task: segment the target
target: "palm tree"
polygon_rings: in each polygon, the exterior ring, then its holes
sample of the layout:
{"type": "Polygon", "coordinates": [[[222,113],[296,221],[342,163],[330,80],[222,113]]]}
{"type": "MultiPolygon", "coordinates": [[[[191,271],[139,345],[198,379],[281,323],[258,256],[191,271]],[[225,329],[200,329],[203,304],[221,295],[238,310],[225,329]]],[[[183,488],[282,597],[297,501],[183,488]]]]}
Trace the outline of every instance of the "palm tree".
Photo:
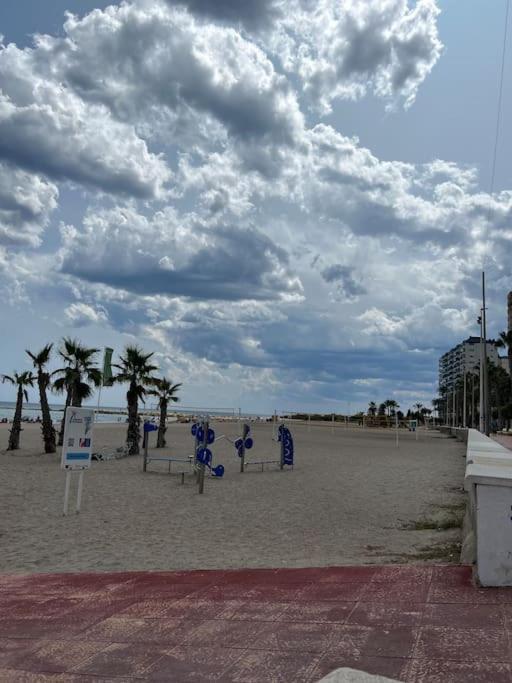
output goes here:
{"type": "Polygon", "coordinates": [[[501,348],[507,348],[507,354],[509,370],[509,376],[512,377],[512,330],[508,330],[507,332],[500,332],[499,338],[496,342],[496,347],[501,348]]]}
{"type": "MultiPolygon", "coordinates": [[[[52,374],[61,375],[53,384],[53,389],[59,393],[66,392],[66,398],[65,407],[72,406],[78,407],[82,406],[82,401],[87,399],[94,393],[91,384],[95,387],[100,387],[102,379],[102,374],[99,368],[95,365],[95,357],[99,350],[94,348],[87,348],[77,341],[70,338],[64,338],[59,354],[67,364],[52,374]]],[[[60,428],[58,444],[62,446],[65,422],[63,417],[60,428]]]]}
{"type": "Polygon", "coordinates": [[[368,409],[368,415],[374,417],[376,414],[377,410],[377,406],[375,402],[373,401],[372,400],[369,404],[368,409]]]}
{"type": "Polygon", "coordinates": [[[394,400],[390,399],[389,399],[384,402],[385,407],[388,409],[388,417],[390,417],[393,409],[393,411],[401,406],[394,400]]]}
{"type": "Polygon", "coordinates": [[[153,353],[146,354],[138,346],[126,346],[124,357],[120,355],[120,364],[112,365],[120,371],[112,380],[117,383],[130,383],[126,396],[127,400],[128,414],[127,446],[129,455],[139,455],[139,442],[140,438],[138,408],[138,399],[144,400],[146,393],[146,386],[154,385],[155,379],[150,375],[158,368],[150,363],[153,353]]]}
{"type": "Polygon", "coordinates": [[[16,405],[14,417],[9,439],[7,450],[15,450],[19,449],[23,398],[28,402],[28,393],[26,389],[27,386],[33,386],[35,378],[30,371],[26,371],[20,374],[15,373],[11,376],[7,375],[2,375],[2,382],[8,382],[18,387],[16,405]]]}
{"type": "Polygon", "coordinates": [[[182,385],[181,383],[173,385],[171,382],[165,378],[157,378],[153,380],[153,383],[156,388],[148,391],[148,394],[158,397],[159,401],[160,415],[159,426],[157,438],[157,448],[162,448],[166,446],[165,436],[166,430],[167,410],[169,401],[178,402],[179,398],[175,395],[177,391],[182,385]]]}
{"type": "Polygon", "coordinates": [[[47,344],[42,350],[35,354],[28,350],[26,352],[32,360],[34,367],[37,371],[37,381],[39,393],[42,417],[42,432],[45,450],[45,453],[56,453],[56,436],[51,417],[47,396],[47,389],[50,383],[50,374],[46,371],[46,366],[49,361],[53,344],[47,344]]]}
{"type": "Polygon", "coordinates": [[[418,421],[419,422],[421,418],[421,411],[423,407],[423,404],[419,402],[413,405],[416,409],[416,418],[418,421]]]}

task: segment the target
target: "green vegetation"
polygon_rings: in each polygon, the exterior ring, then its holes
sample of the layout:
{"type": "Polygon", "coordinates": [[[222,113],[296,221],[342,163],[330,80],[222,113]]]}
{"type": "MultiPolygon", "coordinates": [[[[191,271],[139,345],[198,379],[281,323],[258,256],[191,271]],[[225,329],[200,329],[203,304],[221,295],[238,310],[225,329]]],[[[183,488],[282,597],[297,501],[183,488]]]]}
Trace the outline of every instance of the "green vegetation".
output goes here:
{"type": "Polygon", "coordinates": [[[8,382],[17,387],[17,397],[14,417],[9,439],[7,450],[15,450],[19,449],[21,427],[22,407],[24,398],[28,403],[28,397],[27,386],[32,387],[35,378],[29,370],[22,373],[13,373],[13,375],[2,375],[2,383],[8,382]]]}
{"type": "MultiPolygon", "coordinates": [[[[95,390],[106,384],[96,359],[100,349],[86,347],[78,340],[64,337],[57,355],[64,362],[63,366],[52,372],[48,370],[54,345],[50,342],[38,352],[26,351],[36,372],[26,371],[18,373],[0,375],[1,380],[17,387],[17,399],[9,441],[8,450],[19,450],[23,404],[23,400],[28,401],[27,389],[37,383],[42,416],[42,436],[46,453],[56,453],[56,433],[52,421],[47,394],[48,390],[65,395],[65,407],[72,406],[80,407],[85,400],[92,398],[95,390]]],[[[148,354],[136,346],[127,346],[117,365],[112,365],[119,371],[116,377],[107,377],[109,387],[115,382],[129,384],[127,395],[128,419],[127,440],[129,454],[139,454],[140,429],[138,407],[139,400],[144,401],[146,394],[157,396],[160,408],[160,421],[158,435],[158,447],[164,447],[168,404],[179,400],[176,394],[182,384],[174,384],[165,377],[156,378],[153,373],[159,369],[151,361],[153,354],[148,354]]],[[[59,434],[58,445],[62,445],[64,429],[63,417],[59,434]]]]}

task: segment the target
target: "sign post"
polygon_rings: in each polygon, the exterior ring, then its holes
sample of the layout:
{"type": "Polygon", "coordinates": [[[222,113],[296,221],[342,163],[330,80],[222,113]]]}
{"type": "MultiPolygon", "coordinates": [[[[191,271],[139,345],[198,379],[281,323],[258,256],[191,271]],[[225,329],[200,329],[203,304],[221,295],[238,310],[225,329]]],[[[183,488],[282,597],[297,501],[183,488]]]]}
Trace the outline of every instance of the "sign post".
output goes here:
{"type": "Polygon", "coordinates": [[[61,469],[66,470],[66,477],[63,514],[67,516],[72,471],[79,471],[76,513],[80,512],[83,487],[83,472],[91,467],[93,426],[94,422],[94,409],[67,406],[65,416],[65,425],[61,461],[61,469]]]}

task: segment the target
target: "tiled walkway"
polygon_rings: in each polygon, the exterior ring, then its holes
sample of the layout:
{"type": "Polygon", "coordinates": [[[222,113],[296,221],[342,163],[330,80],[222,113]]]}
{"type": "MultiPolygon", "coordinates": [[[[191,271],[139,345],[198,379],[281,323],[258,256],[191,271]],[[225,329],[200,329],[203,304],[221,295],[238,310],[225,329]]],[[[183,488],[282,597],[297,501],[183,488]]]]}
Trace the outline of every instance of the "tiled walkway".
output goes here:
{"type": "Polygon", "coordinates": [[[199,572],[0,576],[0,681],[22,682],[77,681],[126,681],[135,679],[201,683],[208,681],[297,683],[318,680],[334,669],[345,666],[408,681],[512,682],[512,652],[508,636],[512,631],[512,589],[475,589],[469,567],[367,566],[295,570],[254,570],[199,572]]]}

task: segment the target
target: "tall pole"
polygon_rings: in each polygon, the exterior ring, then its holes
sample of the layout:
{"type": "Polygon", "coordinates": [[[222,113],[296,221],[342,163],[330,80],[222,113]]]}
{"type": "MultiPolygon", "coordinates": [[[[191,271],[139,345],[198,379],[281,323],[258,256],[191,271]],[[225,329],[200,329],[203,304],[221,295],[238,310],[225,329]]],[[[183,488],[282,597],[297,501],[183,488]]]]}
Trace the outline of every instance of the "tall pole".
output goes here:
{"type": "Polygon", "coordinates": [[[452,427],[454,427],[455,429],[456,423],[456,395],[455,386],[454,389],[452,393],[453,398],[452,405],[452,427]]]}
{"type": "Polygon", "coordinates": [[[486,339],[487,335],[486,330],[486,309],[485,286],[485,272],[482,272],[482,316],[483,338],[484,373],[484,427],[485,433],[488,437],[490,433],[489,399],[488,382],[487,357],[487,346],[486,339]]]}
{"type": "Polygon", "coordinates": [[[484,364],[483,326],[483,320],[482,309],[481,314],[478,320],[480,327],[480,361],[479,384],[479,431],[483,434],[485,430],[484,413],[484,364]]]}
{"type": "Polygon", "coordinates": [[[466,373],[465,369],[464,367],[463,389],[463,427],[466,428],[467,426],[466,421],[467,405],[467,401],[466,382],[467,384],[466,373]]]}

